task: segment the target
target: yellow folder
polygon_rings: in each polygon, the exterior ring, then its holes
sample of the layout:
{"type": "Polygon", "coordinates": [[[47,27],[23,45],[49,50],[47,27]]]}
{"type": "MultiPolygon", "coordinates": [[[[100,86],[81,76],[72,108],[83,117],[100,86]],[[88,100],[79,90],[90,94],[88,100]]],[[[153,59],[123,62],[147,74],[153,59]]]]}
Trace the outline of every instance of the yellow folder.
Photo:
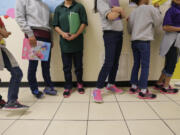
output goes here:
{"type": "Polygon", "coordinates": [[[152,0],[152,3],[153,5],[157,3],[160,5],[161,5],[168,1],[169,0],[152,0]]]}
{"type": "Polygon", "coordinates": [[[1,45],[5,45],[5,40],[3,38],[0,42],[1,45]]]}

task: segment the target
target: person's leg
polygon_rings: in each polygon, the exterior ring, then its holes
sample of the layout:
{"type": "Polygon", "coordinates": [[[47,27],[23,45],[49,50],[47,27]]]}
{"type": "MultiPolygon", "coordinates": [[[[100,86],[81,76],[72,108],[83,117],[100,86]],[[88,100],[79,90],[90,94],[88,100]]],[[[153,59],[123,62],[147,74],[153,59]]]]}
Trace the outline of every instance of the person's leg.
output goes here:
{"type": "Polygon", "coordinates": [[[99,75],[97,83],[97,88],[102,89],[105,85],[105,81],[109,75],[111,71],[114,64],[115,58],[116,47],[116,43],[115,38],[114,39],[116,33],[104,33],[103,39],[104,37],[105,53],[105,60],[100,72],[99,75]]]}
{"type": "Polygon", "coordinates": [[[51,80],[50,69],[51,54],[51,52],[48,60],[49,61],[42,61],[41,64],[42,69],[42,73],[46,87],[45,86],[44,93],[45,93],[49,95],[56,95],[57,93],[57,92],[54,88],[54,86],[51,80]]]}
{"type": "Polygon", "coordinates": [[[114,63],[116,47],[116,43],[114,39],[114,37],[116,33],[112,32],[105,32],[103,36],[104,40],[105,50],[105,60],[100,72],[99,75],[97,83],[97,87],[93,92],[93,98],[95,102],[102,102],[101,90],[105,85],[105,81],[109,75],[114,63]]]}
{"type": "Polygon", "coordinates": [[[137,46],[138,46],[138,42],[134,41],[133,43],[132,41],[132,49],[133,53],[134,63],[131,74],[131,85],[132,85],[130,89],[130,94],[134,94],[139,91],[137,90],[138,86],[138,75],[140,67],[140,53],[137,46]]]}
{"type": "Polygon", "coordinates": [[[123,40],[123,33],[121,32],[119,32],[114,39],[116,43],[115,55],[113,67],[112,67],[108,77],[108,85],[107,83],[106,89],[112,91],[112,92],[121,93],[123,92],[123,90],[119,88],[115,85],[115,80],[116,78],[119,65],[119,61],[121,53],[123,40]]]}
{"type": "Polygon", "coordinates": [[[65,98],[66,97],[69,97],[71,93],[73,85],[72,82],[72,71],[71,73],[72,67],[72,53],[63,53],[62,51],[61,55],[62,55],[63,68],[65,80],[65,87],[64,85],[65,90],[63,94],[65,98]]]}
{"type": "Polygon", "coordinates": [[[140,43],[138,47],[140,52],[141,66],[141,73],[138,85],[140,89],[140,91],[138,97],[142,99],[155,99],[156,97],[156,95],[149,92],[148,87],[147,89],[148,85],[148,79],[149,73],[150,57],[150,42],[148,41],[144,42],[144,41],[140,43]]]}
{"type": "Polygon", "coordinates": [[[12,66],[8,57],[4,51],[2,51],[3,61],[4,59],[5,68],[11,73],[11,77],[8,91],[8,102],[4,105],[4,109],[8,109],[6,110],[12,109],[10,110],[15,109],[27,109],[28,107],[28,106],[20,104],[17,100],[18,100],[19,88],[20,83],[23,76],[23,74],[20,68],[18,67],[12,67],[12,66]]]}
{"type": "Polygon", "coordinates": [[[81,51],[82,52],[73,53],[73,57],[75,69],[75,73],[77,78],[77,84],[78,90],[80,94],[84,94],[85,90],[84,92],[83,83],[83,78],[82,80],[83,76],[83,52],[81,51]]]}
{"type": "Polygon", "coordinates": [[[38,90],[38,85],[36,77],[36,73],[38,64],[38,61],[29,60],[28,73],[28,80],[30,88],[33,94],[33,91],[38,90]]]}

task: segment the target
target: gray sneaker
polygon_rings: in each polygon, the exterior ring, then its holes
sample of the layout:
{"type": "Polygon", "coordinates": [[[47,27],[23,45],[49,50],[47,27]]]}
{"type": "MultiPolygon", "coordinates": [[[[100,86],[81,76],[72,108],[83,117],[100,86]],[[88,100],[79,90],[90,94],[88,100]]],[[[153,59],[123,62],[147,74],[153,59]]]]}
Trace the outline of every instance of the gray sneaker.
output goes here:
{"type": "Polygon", "coordinates": [[[3,110],[25,110],[29,108],[29,106],[23,105],[21,104],[17,101],[9,101],[8,104],[7,102],[3,108],[3,110]]]}

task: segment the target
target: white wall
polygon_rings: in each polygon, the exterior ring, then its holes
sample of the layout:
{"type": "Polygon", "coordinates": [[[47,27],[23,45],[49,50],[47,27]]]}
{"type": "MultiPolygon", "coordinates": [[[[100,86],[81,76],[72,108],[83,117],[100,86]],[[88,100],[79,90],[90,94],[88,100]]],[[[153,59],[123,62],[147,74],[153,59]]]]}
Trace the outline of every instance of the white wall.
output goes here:
{"type": "MultiPolygon", "coordinates": [[[[82,3],[83,3],[86,8],[88,14],[89,24],[85,37],[84,62],[84,81],[96,81],[101,67],[103,63],[104,53],[104,47],[103,43],[101,25],[99,15],[93,13],[93,8],[94,0],[77,0],[82,3]]],[[[27,75],[28,61],[21,59],[22,46],[22,42],[24,37],[24,35],[20,30],[14,19],[9,18],[8,20],[3,19],[6,25],[7,29],[12,32],[12,36],[7,40],[7,47],[13,54],[19,63],[22,69],[24,74],[23,81],[27,81],[27,75]]],[[[130,78],[131,71],[133,60],[131,48],[129,39],[129,35],[127,33],[126,24],[126,20],[124,20],[124,40],[122,53],[120,61],[120,65],[118,74],[117,79],[118,81],[123,80],[129,80],[130,78]]],[[[159,48],[162,35],[161,31],[155,35],[155,41],[152,42],[151,51],[151,60],[150,73],[149,80],[156,80],[160,75],[163,64],[163,59],[159,55],[159,48]]],[[[51,72],[53,82],[54,81],[64,81],[64,75],[62,69],[62,64],[59,45],[59,38],[54,32],[54,47],[52,51],[51,72]]],[[[124,7],[127,14],[128,15],[133,8],[129,7],[129,0],[120,0],[121,5],[124,7]]],[[[0,78],[4,81],[9,81],[10,75],[6,70],[0,72],[0,78]]],[[[42,81],[41,69],[40,64],[38,69],[37,74],[38,81],[42,81]]],[[[163,14],[170,5],[165,5],[161,7],[163,12],[163,14]]]]}

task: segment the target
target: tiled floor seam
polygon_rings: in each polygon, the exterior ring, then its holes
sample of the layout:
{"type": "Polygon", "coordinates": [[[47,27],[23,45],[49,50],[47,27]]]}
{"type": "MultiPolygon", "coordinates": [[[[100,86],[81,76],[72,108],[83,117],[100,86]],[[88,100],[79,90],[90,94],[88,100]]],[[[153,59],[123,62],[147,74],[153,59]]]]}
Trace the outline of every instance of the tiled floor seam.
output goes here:
{"type": "Polygon", "coordinates": [[[169,126],[165,121],[165,120],[161,118],[161,117],[150,104],[146,101],[145,102],[152,110],[160,119],[171,132],[175,135],[177,134],[169,127],[169,126]]]}

